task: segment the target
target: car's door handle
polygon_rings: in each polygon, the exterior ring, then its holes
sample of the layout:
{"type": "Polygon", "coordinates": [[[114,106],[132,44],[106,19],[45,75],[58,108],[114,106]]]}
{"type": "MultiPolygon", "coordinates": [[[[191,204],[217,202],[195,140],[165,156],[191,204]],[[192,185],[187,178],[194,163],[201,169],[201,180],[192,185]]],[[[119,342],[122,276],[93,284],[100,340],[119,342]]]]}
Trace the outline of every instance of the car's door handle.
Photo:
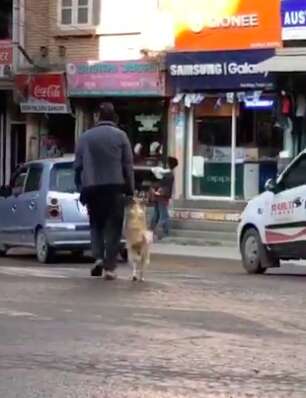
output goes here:
{"type": "Polygon", "coordinates": [[[300,207],[302,205],[302,201],[300,197],[296,198],[293,202],[295,207],[300,207]]]}
{"type": "Polygon", "coordinates": [[[34,210],[36,206],[36,202],[33,200],[31,200],[29,204],[29,208],[30,210],[34,210]]]}
{"type": "Polygon", "coordinates": [[[17,205],[15,204],[14,204],[11,209],[13,213],[15,213],[17,209],[17,205]]]}

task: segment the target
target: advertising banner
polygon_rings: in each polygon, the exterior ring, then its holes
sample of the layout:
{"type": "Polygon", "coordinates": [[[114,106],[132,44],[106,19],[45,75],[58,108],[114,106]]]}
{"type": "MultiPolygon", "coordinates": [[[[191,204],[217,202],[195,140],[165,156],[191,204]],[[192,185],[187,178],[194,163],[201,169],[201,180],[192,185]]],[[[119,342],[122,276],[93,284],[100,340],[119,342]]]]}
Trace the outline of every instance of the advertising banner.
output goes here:
{"type": "Polygon", "coordinates": [[[10,77],[12,72],[13,56],[13,50],[12,43],[9,41],[1,41],[0,39],[0,78],[6,78],[10,77]]]}
{"type": "Polygon", "coordinates": [[[281,33],[281,23],[280,0],[191,0],[187,1],[183,0],[162,0],[163,10],[167,13],[172,16],[175,38],[175,48],[179,51],[210,51],[273,48],[282,46],[281,33]]]}
{"type": "Polygon", "coordinates": [[[66,84],[64,74],[56,73],[47,73],[45,74],[19,74],[15,76],[15,84],[16,90],[15,95],[16,99],[20,104],[21,112],[26,113],[68,113],[69,111],[67,103],[66,88],[66,84]]]}
{"type": "Polygon", "coordinates": [[[306,0],[282,0],[282,34],[283,40],[306,40],[306,0]]]}
{"type": "Polygon", "coordinates": [[[70,96],[79,97],[112,96],[164,96],[165,92],[164,74],[160,70],[159,64],[145,61],[126,61],[122,62],[106,62],[67,64],[67,75],[69,92],[70,96]]]}
{"type": "Polygon", "coordinates": [[[199,92],[209,90],[241,90],[243,91],[252,90],[273,89],[273,75],[255,72],[255,67],[258,63],[270,58],[274,55],[274,50],[267,50],[234,51],[220,52],[178,53],[169,53],[166,60],[169,79],[169,86],[175,93],[184,92],[199,92]]]}

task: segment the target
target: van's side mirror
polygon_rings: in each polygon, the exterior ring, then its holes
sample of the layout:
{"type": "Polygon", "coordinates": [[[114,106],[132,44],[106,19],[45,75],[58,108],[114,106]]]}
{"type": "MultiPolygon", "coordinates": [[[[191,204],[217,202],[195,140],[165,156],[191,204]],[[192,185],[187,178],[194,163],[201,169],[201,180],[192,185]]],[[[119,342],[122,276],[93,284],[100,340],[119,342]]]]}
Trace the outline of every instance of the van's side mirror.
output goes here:
{"type": "Polygon", "coordinates": [[[273,194],[276,190],[277,185],[275,180],[273,179],[268,179],[265,184],[265,189],[266,191],[273,192],[273,194]]]}
{"type": "Polygon", "coordinates": [[[5,186],[5,185],[0,187],[0,197],[5,198],[6,198],[12,195],[12,188],[9,186],[5,186]]]}

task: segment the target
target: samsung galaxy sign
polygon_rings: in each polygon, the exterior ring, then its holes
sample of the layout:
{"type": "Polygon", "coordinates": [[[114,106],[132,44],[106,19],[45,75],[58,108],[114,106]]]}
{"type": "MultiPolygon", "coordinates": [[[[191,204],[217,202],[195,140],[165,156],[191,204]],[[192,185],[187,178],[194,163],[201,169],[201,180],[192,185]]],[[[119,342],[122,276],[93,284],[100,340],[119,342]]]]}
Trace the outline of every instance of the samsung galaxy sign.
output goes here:
{"type": "Polygon", "coordinates": [[[282,34],[283,40],[302,40],[306,39],[306,0],[282,0],[282,34]]]}
{"type": "Polygon", "coordinates": [[[217,76],[236,75],[255,74],[255,67],[256,65],[245,62],[241,64],[235,62],[225,63],[215,63],[180,65],[170,65],[170,74],[173,76],[217,76]]]}
{"type": "Polygon", "coordinates": [[[182,53],[169,53],[167,56],[167,62],[168,74],[170,85],[175,92],[194,92],[210,90],[247,90],[266,89],[273,88],[272,75],[255,72],[255,66],[262,61],[266,60],[274,55],[274,50],[261,50],[214,52],[182,53]]]}

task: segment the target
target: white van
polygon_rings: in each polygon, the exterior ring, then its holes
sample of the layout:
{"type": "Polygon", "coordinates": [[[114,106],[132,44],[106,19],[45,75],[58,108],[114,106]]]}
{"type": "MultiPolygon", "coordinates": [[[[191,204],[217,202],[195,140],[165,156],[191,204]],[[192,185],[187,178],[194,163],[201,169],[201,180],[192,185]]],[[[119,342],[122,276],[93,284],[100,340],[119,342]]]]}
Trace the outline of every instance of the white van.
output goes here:
{"type": "Polygon", "coordinates": [[[294,260],[306,259],[306,149],[296,157],[276,180],[268,180],[266,184],[266,191],[249,202],[242,214],[240,224],[238,230],[238,241],[242,257],[244,267],[248,273],[253,274],[263,273],[269,268],[280,266],[280,260],[285,260],[296,259],[294,260]]]}

